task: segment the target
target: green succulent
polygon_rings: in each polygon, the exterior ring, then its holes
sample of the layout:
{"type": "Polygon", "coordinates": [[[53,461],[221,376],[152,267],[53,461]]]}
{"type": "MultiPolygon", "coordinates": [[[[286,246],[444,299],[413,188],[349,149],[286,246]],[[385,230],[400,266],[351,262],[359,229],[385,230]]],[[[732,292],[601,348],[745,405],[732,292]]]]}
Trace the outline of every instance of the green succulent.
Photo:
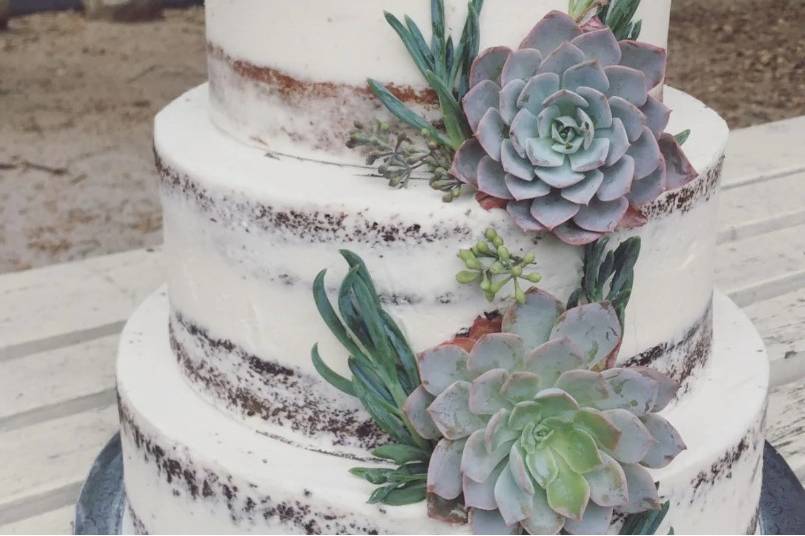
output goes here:
{"type": "Polygon", "coordinates": [[[494,534],[528,532],[534,534],[607,532],[614,510],[627,515],[661,508],[655,483],[646,468],[665,467],[685,446],[679,434],[667,420],[657,414],[674,398],[678,386],[669,377],[645,367],[602,369],[621,346],[622,330],[615,309],[607,302],[587,304],[566,310],[558,299],[542,290],[530,289],[523,304],[516,303],[503,314],[502,332],[482,335],[467,352],[466,345],[445,344],[424,352],[417,358],[422,384],[410,395],[403,409],[420,436],[439,440],[428,466],[427,491],[449,501],[463,495],[474,532],[494,534]]]}

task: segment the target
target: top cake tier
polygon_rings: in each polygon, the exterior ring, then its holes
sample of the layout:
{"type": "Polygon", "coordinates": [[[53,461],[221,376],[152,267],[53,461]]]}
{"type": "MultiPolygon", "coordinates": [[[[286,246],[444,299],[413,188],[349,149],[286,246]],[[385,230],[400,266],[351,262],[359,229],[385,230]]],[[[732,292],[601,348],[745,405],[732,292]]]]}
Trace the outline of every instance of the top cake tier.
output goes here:
{"type": "MultiPolygon", "coordinates": [[[[273,152],[338,160],[354,159],[356,155],[347,152],[343,145],[354,121],[383,117],[383,110],[367,89],[366,77],[385,83],[405,104],[425,110],[433,106],[436,100],[400,40],[384,18],[384,10],[402,19],[406,14],[420,26],[426,40],[430,39],[430,0],[207,0],[206,6],[209,74],[212,118],[218,126],[239,139],[263,145],[273,152]]],[[[568,0],[487,0],[481,12],[480,49],[501,45],[516,47],[535,23],[552,10],[568,11],[568,0]]],[[[664,48],[667,42],[671,0],[651,0],[641,4],[636,17],[642,21],[640,40],[664,48]]],[[[467,0],[445,0],[446,24],[454,38],[458,40],[467,14],[467,0]]]]}

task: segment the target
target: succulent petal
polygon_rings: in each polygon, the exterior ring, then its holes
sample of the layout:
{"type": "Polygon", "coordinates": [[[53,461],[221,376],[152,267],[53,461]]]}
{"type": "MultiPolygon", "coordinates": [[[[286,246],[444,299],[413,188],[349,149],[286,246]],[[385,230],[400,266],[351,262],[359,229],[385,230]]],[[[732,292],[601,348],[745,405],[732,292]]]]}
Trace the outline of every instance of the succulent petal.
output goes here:
{"type": "Polygon", "coordinates": [[[588,406],[597,407],[612,397],[613,393],[603,376],[599,373],[588,370],[572,370],[562,374],[558,379],[556,383],[556,387],[566,392],[571,396],[582,406],[588,406]]]}
{"type": "MultiPolygon", "coordinates": [[[[632,103],[623,98],[616,96],[612,96],[608,101],[613,117],[620,119],[627,134],[627,138],[629,143],[636,141],[643,133],[643,128],[647,123],[646,118],[639,108],[632,103]]],[[[646,106],[650,105],[647,100],[646,106]]]]}
{"type": "Polygon", "coordinates": [[[614,231],[627,212],[629,203],[626,198],[620,198],[613,201],[606,202],[599,199],[593,199],[587,207],[583,207],[573,219],[574,223],[583,229],[590,231],[601,233],[606,233],[614,231]]]}
{"type": "Polygon", "coordinates": [[[561,192],[562,197],[570,201],[579,205],[587,205],[599,190],[605,179],[605,175],[600,171],[596,169],[585,173],[585,179],[578,183],[569,187],[563,189],[561,192]]]}
{"type": "Polygon", "coordinates": [[[592,408],[581,408],[575,415],[573,421],[573,426],[587,432],[596,440],[597,444],[605,448],[612,449],[616,447],[622,435],[620,431],[611,420],[599,410],[592,408]]]}
{"type": "Polygon", "coordinates": [[[542,62],[542,55],[538,50],[526,48],[514,51],[509,57],[502,70],[501,77],[502,84],[506,85],[515,80],[526,81],[535,75],[537,70],[542,62]]]}
{"type": "MultiPolygon", "coordinates": [[[[505,182],[509,191],[515,200],[529,200],[547,195],[551,192],[551,187],[539,179],[527,180],[523,180],[507,173],[505,178],[505,182]]],[[[530,201],[527,206],[530,207],[530,201]]]]}
{"type": "Polygon", "coordinates": [[[628,138],[628,134],[622,122],[619,118],[613,117],[611,129],[600,129],[596,131],[596,135],[609,139],[610,143],[610,147],[605,164],[610,166],[616,163],[626,154],[630,146],[628,138]]]}
{"type": "Polygon", "coordinates": [[[667,171],[666,184],[669,189],[675,189],[685,185],[697,177],[697,173],[692,165],[673,136],[665,132],[659,139],[660,148],[667,165],[667,171]]]}
{"type": "Polygon", "coordinates": [[[613,457],[622,463],[637,463],[643,459],[649,451],[656,445],[656,441],[639,418],[625,409],[611,409],[603,412],[606,416],[621,432],[620,439],[614,448],[608,449],[613,457]]]}
{"type": "Polygon", "coordinates": [[[465,476],[463,478],[463,485],[464,503],[467,508],[478,508],[486,510],[496,510],[497,506],[494,495],[494,488],[501,472],[506,466],[506,462],[500,462],[485,481],[479,483],[465,476]]]}
{"type": "Polygon", "coordinates": [[[592,120],[596,128],[611,128],[613,116],[610,103],[605,94],[594,89],[582,87],[575,92],[588,102],[588,106],[585,110],[588,115],[592,120]]]}
{"type": "Polygon", "coordinates": [[[525,82],[521,80],[512,80],[501,89],[498,90],[499,94],[495,96],[499,99],[499,109],[505,123],[510,125],[518,112],[517,101],[522,91],[525,86],[525,82]]]}
{"type": "Polygon", "coordinates": [[[431,455],[428,467],[427,484],[428,491],[448,500],[457,498],[462,493],[462,478],[460,466],[465,440],[453,441],[443,439],[438,442],[431,455]]]}
{"type": "Polygon", "coordinates": [[[536,374],[541,379],[541,389],[552,387],[558,379],[562,373],[582,367],[584,361],[579,351],[568,338],[554,338],[537,347],[526,356],[524,363],[525,369],[536,374]]]}
{"type": "Polygon", "coordinates": [[[583,51],[586,57],[597,60],[600,65],[604,67],[620,63],[621,57],[621,50],[618,42],[611,30],[604,28],[605,29],[596,30],[583,33],[572,40],[573,44],[583,51]]]}
{"type": "Polygon", "coordinates": [[[507,525],[513,524],[521,521],[534,514],[531,496],[523,491],[517,484],[508,465],[503,470],[496,483],[494,491],[496,502],[501,515],[507,525]]]}
{"type": "Polygon", "coordinates": [[[518,524],[507,525],[503,518],[498,510],[488,510],[473,508],[470,514],[470,522],[473,534],[480,535],[495,535],[518,534],[520,529],[518,524]]]}
{"type": "Polygon", "coordinates": [[[566,70],[562,76],[562,87],[575,92],[582,87],[591,88],[604,93],[609,87],[609,82],[606,75],[598,61],[594,60],[590,60],[572,66],[566,70]]]}
{"type": "Polygon", "coordinates": [[[544,231],[545,227],[538,222],[531,214],[530,210],[531,208],[532,200],[528,200],[517,202],[509,202],[506,208],[508,213],[512,218],[515,224],[521,229],[526,232],[534,231],[535,232],[544,231]]]}
{"type": "Polygon", "coordinates": [[[656,138],[659,138],[663,133],[668,123],[670,117],[671,111],[667,106],[653,96],[649,95],[646,103],[641,109],[642,114],[646,117],[646,123],[656,138]]]}
{"type": "Polygon", "coordinates": [[[456,381],[469,379],[466,365],[469,354],[459,346],[453,345],[443,345],[421,353],[418,357],[418,364],[423,387],[434,396],[438,395],[456,381]]]}
{"type": "Polygon", "coordinates": [[[661,468],[666,466],[681,452],[687,448],[680,434],[666,419],[659,415],[655,414],[649,414],[640,419],[657,442],[640,461],[641,465],[651,468],[661,468]]]}
{"type": "Polygon", "coordinates": [[[600,409],[608,409],[619,408],[626,409],[638,416],[646,415],[654,406],[658,393],[658,384],[653,380],[630,368],[614,368],[605,370],[602,374],[611,388],[614,394],[600,409]]]}
{"type": "Polygon", "coordinates": [[[571,170],[569,161],[565,160],[561,166],[555,167],[537,167],[536,172],[537,176],[552,187],[557,188],[564,188],[576,184],[585,178],[585,174],[571,170]]]}
{"type": "Polygon", "coordinates": [[[501,93],[501,87],[495,82],[491,80],[483,80],[471,88],[464,97],[462,102],[464,111],[469,125],[473,131],[476,131],[483,116],[490,109],[499,109],[502,100],[501,93]]]}
{"type": "Polygon", "coordinates": [[[585,304],[568,310],[558,319],[551,333],[551,338],[568,337],[575,347],[581,350],[588,366],[592,367],[607,359],[612,353],[617,351],[621,343],[622,333],[620,322],[614,309],[608,302],[585,304]]]}
{"type": "Polygon", "coordinates": [[[488,156],[496,162],[500,160],[501,145],[504,139],[508,137],[508,127],[504,121],[499,111],[495,108],[490,108],[484,114],[480,120],[475,135],[479,142],[486,152],[488,156]]]}
{"type": "Polygon", "coordinates": [[[485,335],[478,340],[471,351],[467,363],[468,370],[478,374],[494,369],[515,370],[521,366],[525,353],[523,340],[517,335],[513,333],[491,333],[485,335]]]}
{"type": "Polygon", "coordinates": [[[555,429],[549,440],[549,447],[561,457],[574,472],[584,474],[602,466],[603,462],[595,441],[587,432],[567,426],[555,429]]]}
{"type": "Polygon", "coordinates": [[[519,432],[509,427],[508,423],[511,411],[505,409],[501,409],[490,419],[484,431],[484,443],[488,452],[496,451],[502,445],[515,440],[519,437],[519,432]]]}
{"type": "Polygon", "coordinates": [[[539,421],[542,417],[542,406],[534,401],[525,401],[516,404],[509,415],[507,426],[511,429],[521,431],[527,424],[539,421]]]}
{"type": "Polygon", "coordinates": [[[535,488],[525,461],[523,453],[520,446],[515,442],[512,446],[509,456],[509,468],[515,481],[522,491],[530,495],[535,494],[535,488]]]}
{"type": "Polygon", "coordinates": [[[518,107],[528,110],[534,114],[538,114],[543,108],[544,101],[560,89],[560,77],[554,73],[544,73],[533,76],[529,79],[517,102],[518,107]]]}
{"type": "MultiPolygon", "coordinates": [[[[563,417],[574,412],[579,410],[579,405],[575,399],[569,394],[561,389],[555,388],[548,388],[543,390],[534,398],[534,402],[538,405],[540,417],[544,419],[554,417],[563,417]]],[[[512,415],[514,418],[514,410],[512,415]]]]}
{"type": "Polygon", "coordinates": [[[543,490],[557,477],[559,469],[554,453],[549,447],[538,448],[526,453],[525,460],[527,466],[532,477],[543,490]]]}
{"type": "Polygon", "coordinates": [[[621,65],[612,65],[604,68],[605,72],[610,83],[610,86],[606,93],[610,97],[620,96],[638,107],[643,106],[646,102],[648,95],[647,85],[645,76],[641,71],[621,65]]]}
{"type": "Polygon", "coordinates": [[[527,143],[536,136],[539,126],[539,120],[537,116],[532,113],[526,108],[522,108],[516,115],[511,124],[510,134],[513,147],[520,157],[525,157],[527,143]]]}
{"type": "Polygon", "coordinates": [[[513,198],[506,185],[505,179],[506,173],[500,163],[495,161],[490,156],[484,156],[479,163],[478,172],[478,189],[482,192],[500,199],[511,199],[513,198]]]}
{"type": "MultiPolygon", "coordinates": [[[[502,320],[502,331],[517,334],[523,340],[525,351],[530,351],[548,340],[552,329],[557,319],[564,310],[563,304],[554,296],[540,289],[533,288],[526,292],[526,301],[522,304],[515,303],[504,312],[502,320]]],[[[537,374],[541,373],[537,370],[528,369],[537,374]]]]}
{"type": "Polygon", "coordinates": [[[647,367],[632,367],[632,369],[647,377],[651,378],[658,385],[658,394],[651,412],[657,412],[661,411],[675,398],[680,386],[680,385],[669,376],[655,369],[647,367]]]}
{"type": "Polygon", "coordinates": [[[441,434],[427,411],[427,407],[431,404],[434,398],[421,384],[409,395],[403,407],[403,410],[411,424],[419,435],[426,439],[437,439],[441,437],[441,434]]]}
{"type": "Polygon", "coordinates": [[[552,52],[545,57],[538,70],[540,74],[548,72],[557,74],[561,76],[570,68],[585,61],[585,55],[579,48],[569,42],[563,42],[552,52]]]}
{"type": "Polygon", "coordinates": [[[533,373],[523,371],[511,373],[500,388],[500,394],[504,399],[513,404],[528,400],[533,400],[540,389],[540,377],[533,373]]]}
{"type": "Polygon", "coordinates": [[[666,164],[664,159],[661,159],[660,163],[655,171],[643,178],[632,183],[632,188],[628,195],[628,199],[633,206],[641,207],[651,202],[666,190],[666,164]]]}
{"type": "MultiPolygon", "coordinates": [[[[579,211],[579,206],[561,197],[559,192],[554,191],[549,195],[534,199],[531,208],[531,214],[540,224],[544,225],[547,229],[551,230],[574,217],[579,211]]],[[[538,176],[544,180],[544,178],[538,171],[538,176]]],[[[583,178],[584,174],[578,174],[583,178]]],[[[549,168],[540,168],[543,169],[551,169],[549,168]]],[[[547,179],[545,182],[550,183],[547,179]]]]}
{"type": "Polygon", "coordinates": [[[597,194],[598,199],[602,201],[614,201],[624,196],[630,192],[635,174],[635,164],[633,159],[629,155],[624,155],[618,162],[611,166],[602,169],[603,173],[603,178],[601,186],[597,194]]]}
{"type": "Polygon", "coordinates": [[[581,228],[571,221],[556,228],[553,231],[558,239],[567,244],[575,246],[583,246],[596,241],[602,236],[602,233],[593,232],[581,228]]]}
{"type": "Polygon", "coordinates": [[[476,59],[471,67],[469,77],[469,86],[473,87],[485,80],[491,80],[495,82],[499,82],[503,67],[512,51],[507,47],[498,46],[487,49],[481,52],[476,59]]]}
{"type": "Polygon", "coordinates": [[[612,518],[614,509],[611,507],[603,507],[590,503],[585,510],[582,519],[578,521],[572,519],[566,520],[564,528],[570,534],[606,534],[609,528],[612,518]]]}
{"type": "Polygon", "coordinates": [[[485,427],[486,419],[471,412],[469,408],[469,399],[470,383],[465,381],[459,381],[454,383],[439,395],[428,408],[428,412],[439,430],[445,438],[453,440],[465,438],[475,431],[485,427]]]}
{"type": "Polygon", "coordinates": [[[649,472],[641,466],[636,464],[621,464],[626,476],[629,500],[627,504],[619,506],[619,511],[629,514],[634,513],[639,513],[648,510],[655,510],[659,508],[661,504],[654,481],[649,472]]]}
{"type": "Polygon", "coordinates": [[[540,51],[544,58],[566,41],[571,41],[582,33],[580,29],[571,16],[558,10],[554,10],[549,13],[541,20],[537,23],[525,38],[520,45],[520,49],[531,48],[536,49],[540,51]]]}
{"type": "Polygon", "coordinates": [[[552,106],[556,106],[560,108],[581,107],[585,108],[589,106],[588,102],[576,92],[566,89],[560,89],[545,100],[543,104],[546,108],[552,106]]]}
{"type": "Polygon", "coordinates": [[[512,441],[501,443],[495,450],[489,451],[486,447],[484,437],[484,430],[477,430],[467,439],[461,459],[460,467],[464,476],[476,482],[481,483],[486,481],[493,472],[500,462],[504,460],[510,453],[512,441]]]}
{"type": "Polygon", "coordinates": [[[600,452],[603,462],[599,468],[589,472],[584,475],[590,487],[590,499],[599,506],[608,507],[619,506],[628,502],[628,493],[626,476],[620,463],[606,453],[600,452]]]}
{"type": "Polygon", "coordinates": [[[644,127],[642,135],[628,149],[627,154],[633,158],[635,162],[635,178],[638,180],[644,178],[657,169],[659,163],[662,158],[659,145],[656,138],[648,127],[644,127]]]}
{"type": "Polygon", "coordinates": [[[588,149],[577,151],[569,157],[572,170],[578,172],[584,172],[596,170],[606,162],[610,147],[610,140],[605,138],[595,138],[588,149]]]}
{"type": "Polygon", "coordinates": [[[504,140],[501,149],[501,163],[505,172],[525,181],[532,181],[534,177],[534,169],[532,164],[526,159],[520,156],[515,149],[511,140],[504,140]]]}
{"type": "Polygon", "coordinates": [[[553,148],[554,142],[549,138],[532,138],[525,141],[526,154],[532,166],[533,173],[533,166],[537,166],[549,168],[561,167],[565,161],[565,155],[554,150],[553,148]]]}
{"type": "Polygon", "coordinates": [[[646,43],[640,43],[635,41],[625,40],[620,42],[621,54],[621,59],[620,64],[637,70],[643,73],[645,77],[647,92],[662,83],[665,76],[667,57],[666,50],[646,43]]]}
{"type": "Polygon", "coordinates": [[[559,532],[566,523],[566,519],[551,508],[548,503],[546,492],[542,489],[537,489],[532,496],[532,506],[533,514],[528,518],[521,522],[522,527],[530,534],[555,534],[559,532]]]}
{"type": "Polygon", "coordinates": [[[463,143],[456,152],[451,168],[450,173],[465,183],[477,187],[478,182],[477,175],[480,161],[486,154],[479,142],[474,138],[470,138],[463,143]]]}
{"type": "Polygon", "coordinates": [[[571,469],[561,456],[556,456],[558,467],[557,477],[546,487],[548,503],[551,509],[565,517],[573,519],[580,520],[589,500],[590,488],[584,477],[571,469]]]}
{"type": "Polygon", "coordinates": [[[501,394],[501,389],[508,378],[509,374],[503,369],[498,368],[487,371],[473,381],[469,393],[469,408],[471,412],[480,415],[492,415],[502,409],[511,407],[510,405],[501,394]]]}

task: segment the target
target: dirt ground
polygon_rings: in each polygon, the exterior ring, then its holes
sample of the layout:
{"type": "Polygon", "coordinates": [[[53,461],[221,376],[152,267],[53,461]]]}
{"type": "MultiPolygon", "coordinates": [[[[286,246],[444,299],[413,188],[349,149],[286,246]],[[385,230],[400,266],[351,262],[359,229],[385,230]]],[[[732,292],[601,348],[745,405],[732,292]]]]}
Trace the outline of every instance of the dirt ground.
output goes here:
{"type": "MultiPolygon", "coordinates": [[[[182,91],[205,80],[203,21],[201,8],[168,11],[162,21],[129,25],[85,21],[79,14],[70,12],[41,14],[11,20],[9,32],[0,33],[0,273],[159,244],[161,219],[151,148],[151,123],[153,114],[182,91]]],[[[668,82],[702,99],[722,113],[734,128],[805,114],[805,0],[674,0],[668,82]]]]}

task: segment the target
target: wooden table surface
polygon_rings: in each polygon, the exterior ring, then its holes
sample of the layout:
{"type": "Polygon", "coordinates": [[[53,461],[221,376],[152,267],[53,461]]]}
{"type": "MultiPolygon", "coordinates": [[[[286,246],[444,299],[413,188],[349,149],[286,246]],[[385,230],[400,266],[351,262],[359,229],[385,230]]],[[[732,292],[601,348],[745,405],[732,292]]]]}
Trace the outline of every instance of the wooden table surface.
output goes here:
{"type": "MultiPolygon", "coordinates": [[[[71,532],[74,505],[82,483],[97,453],[118,428],[113,370],[119,333],[134,307],[165,280],[161,255],[158,250],[139,250],[0,276],[0,533],[71,532]]],[[[805,477],[805,335],[805,217],[805,117],[735,131],[731,136],[721,195],[717,285],[744,309],[756,325],[768,346],[772,375],[768,438],[783,454],[802,481],[805,477]]]]}

